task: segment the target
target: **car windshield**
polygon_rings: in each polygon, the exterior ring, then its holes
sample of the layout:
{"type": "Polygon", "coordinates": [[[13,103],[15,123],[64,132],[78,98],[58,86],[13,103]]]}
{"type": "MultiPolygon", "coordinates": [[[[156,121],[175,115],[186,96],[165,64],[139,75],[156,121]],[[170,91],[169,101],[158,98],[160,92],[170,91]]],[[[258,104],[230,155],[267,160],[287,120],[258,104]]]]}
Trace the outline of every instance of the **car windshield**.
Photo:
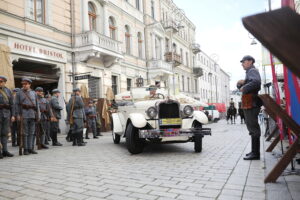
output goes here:
{"type": "Polygon", "coordinates": [[[144,100],[149,100],[160,99],[164,99],[167,95],[167,91],[163,88],[157,88],[149,86],[150,87],[145,87],[133,88],[132,87],[130,91],[123,92],[116,95],[116,100],[137,100],[135,101],[144,100]]]}

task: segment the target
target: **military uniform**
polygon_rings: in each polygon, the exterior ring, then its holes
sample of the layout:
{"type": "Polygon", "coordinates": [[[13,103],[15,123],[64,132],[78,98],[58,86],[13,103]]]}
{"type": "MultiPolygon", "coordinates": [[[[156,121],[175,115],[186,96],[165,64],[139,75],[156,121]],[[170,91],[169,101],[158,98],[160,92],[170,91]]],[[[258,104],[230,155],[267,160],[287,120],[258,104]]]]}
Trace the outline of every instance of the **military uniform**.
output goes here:
{"type": "MultiPolygon", "coordinates": [[[[86,134],[86,138],[88,138],[88,132],[91,130],[93,134],[94,139],[95,138],[99,138],[97,136],[97,121],[96,123],[97,114],[96,109],[94,105],[86,107],[85,112],[86,115],[88,128],[86,134]]],[[[91,104],[93,104],[93,102],[88,102],[91,104]]]]}
{"type": "MultiPolygon", "coordinates": [[[[45,144],[46,136],[46,132],[48,128],[49,130],[48,124],[49,126],[50,113],[50,109],[49,102],[43,96],[39,95],[37,95],[37,99],[38,101],[41,114],[40,120],[38,128],[40,128],[40,132],[39,136],[40,136],[39,140],[41,144],[41,148],[43,148],[48,149],[48,148],[45,144]]],[[[37,91],[43,92],[43,88],[39,87],[34,90],[37,91]]]]}
{"type": "MultiPolygon", "coordinates": [[[[75,94],[70,98],[68,105],[67,106],[68,116],[68,120],[70,123],[70,128],[73,135],[73,145],[78,145],[80,146],[84,145],[83,138],[83,132],[84,124],[86,120],[86,117],[84,109],[84,103],[82,97],[75,94]]],[[[81,91],[77,88],[73,90],[74,92],[79,91],[81,91]]]]}
{"type": "MultiPolygon", "coordinates": [[[[18,146],[19,144],[19,140],[18,135],[19,137],[18,130],[18,123],[16,119],[15,121],[11,123],[11,132],[12,142],[12,146],[18,146]]],[[[20,91],[20,89],[18,88],[16,88],[12,91],[14,92],[13,97],[14,105],[13,105],[15,109],[16,104],[15,103],[16,93],[20,91]]]]}
{"type": "MultiPolygon", "coordinates": [[[[34,91],[30,89],[27,90],[23,88],[17,93],[16,98],[16,116],[17,116],[22,118],[20,122],[21,124],[22,122],[24,138],[23,136],[24,155],[28,155],[29,153],[36,154],[34,150],[35,133],[36,121],[38,121],[40,116],[40,112],[37,100],[37,96],[35,92],[34,91]]],[[[28,79],[25,78],[21,80],[31,84],[32,80],[28,79]]]]}
{"type": "MultiPolygon", "coordinates": [[[[13,101],[13,97],[11,92],[8,88],[4,87],[1,87],[0,90],[0,133],[2,149],[2,153],[0,150],[0,158],[3,158],[3,156],[12,157],[13,155],[7,151],[7,141],[9,129],[10,122],[11,116],[12,116],[14,112],[13,101]]],[[[0,79],[5,82],[7,81],[6,77],[2,76],[0,76],[0,79]]]]}
{"type": "MultiPolygon", "coordinates": [[[[53,146],[62,146],[62,144],[58,142],[57,138],[57,134],[59,131],[59,119],[61,119],[61,110],[63,110],[63,109],[59,104],[58,99],[59,98],[54,95],[53,95],[50,101],[50,114],[52,119],[54,119],[55,120],[51,120],[50,125],[50,134],[52,141],[53,146]]],[[[58,92],[59,93],[60,93],[59,90],[56,89],[52,91],[53,94],[58,92]]]]}

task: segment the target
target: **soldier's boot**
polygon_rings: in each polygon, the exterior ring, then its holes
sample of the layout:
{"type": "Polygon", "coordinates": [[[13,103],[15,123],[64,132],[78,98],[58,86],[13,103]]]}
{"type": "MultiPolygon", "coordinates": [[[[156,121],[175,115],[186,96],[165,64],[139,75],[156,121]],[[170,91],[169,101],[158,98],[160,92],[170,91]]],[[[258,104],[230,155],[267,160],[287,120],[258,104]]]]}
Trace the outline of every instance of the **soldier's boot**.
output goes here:
{"type": "Polygon", "coordinates": [[[258,137],[253,137],[253,152],[249,155],[245,157],[244,156],[244,160],[260,160],[260,138],[258,137]]]}
{"type": "Polygon", "coordinates": [[[0,159],[3,159],[3,155],[1,151],[0,152],[0,159]]]}
{"type": "Polygon", "coordinates": [[[85,135],[85,139],[90,139],[88,135],[88,129],[86,129],[85,135]]]}
{"type": "Polygon", "coordinates": [[[72,138],[73,136],[73,142],[72,146],[77,146],[78,142],[78,134],[73,134],[72,138]]]}
{"type": "Polygon", "coordinates": [[[7,151],[3,151],[2,154],[3,157],[13,157],[14,155],[7,151]]]}
{"type": "Polygon", "coordinates": [[[27,151],[31,154],[38,154],[34,149],[30,149],[27,151]]]}
{"type": "Polygon", "coordinates": [[[79,138],[78,142],[78,146],[85,146],[86,145],[83,140],[83,131],[77,135],[80,135],[78,136],[79,138]]]}
{"type": "Polygon", "coordinates": [[[97,136],[103,136],[101,133],[101,128],[97,128],[97,136]]]}
{"type": "Polygon", "coordinates": [[[49,149],[49,147],[44,144],[41,145],[42,149],[49,149]]]}
{"type": "Polygon", "coordinates": [[[256,146],[254,144],[254,138],[255,137],[251,136],[251,152],[248,153],[247,152],[246,157],[250,155],[254,152],[254,148],[252,147],[256,146]]]}
{"type": "Polygon", "coordinates": [[[24,151],[23,155],[29,155],[29,151],[26,149],[24,149],[24,151]]]}

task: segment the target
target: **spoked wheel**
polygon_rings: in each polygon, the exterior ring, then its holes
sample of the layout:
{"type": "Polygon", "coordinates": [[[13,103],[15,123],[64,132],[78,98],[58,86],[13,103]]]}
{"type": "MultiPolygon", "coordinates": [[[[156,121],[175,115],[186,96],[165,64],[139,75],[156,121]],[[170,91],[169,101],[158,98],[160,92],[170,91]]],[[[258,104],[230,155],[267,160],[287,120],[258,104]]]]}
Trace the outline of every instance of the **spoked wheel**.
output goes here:
{"type": "Polygon", "coordinates": [[[138,154],[142,152],[144,147],[144,144],[143,140],[139,138],[139,136],[138,129],[133,126],[132,123],[129,123],[126,130],[126,143],[128,151],[132,154],[138,154]]]}
{"type": "MultiPolygon", "coordinates": [[[[203,136],[200,134],[195,134],[194,139],[194,148],[195,152],[200,153],[202,150],[202,140],[203,136]]],[[[202,128],[202,124],[197,121],[196,120],[193,124],[193,127],[196,128],[202,128]]]]}

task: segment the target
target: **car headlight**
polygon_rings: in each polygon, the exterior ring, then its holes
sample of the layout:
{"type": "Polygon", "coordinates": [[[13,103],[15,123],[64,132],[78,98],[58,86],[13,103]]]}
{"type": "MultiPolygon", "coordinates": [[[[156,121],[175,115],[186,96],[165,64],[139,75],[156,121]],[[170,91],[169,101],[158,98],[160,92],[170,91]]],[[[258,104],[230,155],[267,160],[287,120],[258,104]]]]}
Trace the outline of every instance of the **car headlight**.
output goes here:
{"type": "Polygon", "coordinates": [[[194,110],[192,106],[188,105],[186,106],[185,106],[183,110],[183,114],[186,116],[191,116],[193,114],[194,110]]]}
{"type": "Polygon", "coordinates": [[[157,109],[155,107],[152,107],[148,108],[147,112],[146,110],[147,115],[150,119],[154,119],[157,115],[157,109]]]}

